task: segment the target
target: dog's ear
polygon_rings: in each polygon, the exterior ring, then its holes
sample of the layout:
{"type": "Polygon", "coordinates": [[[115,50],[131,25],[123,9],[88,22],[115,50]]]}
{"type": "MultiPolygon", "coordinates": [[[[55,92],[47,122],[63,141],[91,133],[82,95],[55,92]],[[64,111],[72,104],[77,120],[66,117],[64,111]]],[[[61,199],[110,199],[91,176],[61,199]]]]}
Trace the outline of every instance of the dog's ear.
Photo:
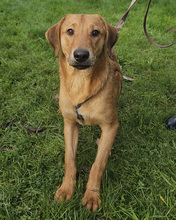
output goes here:
{"type": "Polygon", "coordinates": [[[107,23],[101,16],[97,15],[99,18],[104,24],[106,31],[106,35],[105,42],[107,51],[110,57],[111,54],[111,50],[113,46],[114,46],[118,39],[118,33],[115,27],[112,26],[107,23]]]}
{"type": "Polygon", "coordinates": [[[46,31],[45,36],[49,44],[54,48],[55,52],[55,57],[57,57],[59,53],[60,49],[60,34],[61,26],[65,19],[65,17],[63,17],[59,22],[51,27],[46,31]]]}
{"type": "Polygon", "coordinates": [[[116,28],[108,24],[107,25],[107,32],[108,32],[107,36],[108,34],[107,39],[108,37],[107,42],[107,48],[110,55],[111,52],[111,48],[114,46],[118,39],[118,33],[116,29],[114,29],[116,28]]]}

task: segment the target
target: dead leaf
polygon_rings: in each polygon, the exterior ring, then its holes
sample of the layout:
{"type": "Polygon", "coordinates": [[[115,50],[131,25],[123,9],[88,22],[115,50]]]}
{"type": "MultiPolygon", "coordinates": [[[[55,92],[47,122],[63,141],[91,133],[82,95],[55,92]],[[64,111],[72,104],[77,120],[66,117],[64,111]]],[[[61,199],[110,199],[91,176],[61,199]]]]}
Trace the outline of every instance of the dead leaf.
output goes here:
{"type": "Polygon", "coordinates": [[[131,82],[135,80],[136,79],[131,78],[127,76],[123,75],[123,78],[126,80],[131,82]]]}
{"type": "Polygon", "coordinates": [[[56,100],[59,100],[59,94],[56,94],[52,97],[56,100]]]}
{"type": "Polygon", "coordinates": [[[22,48],[23,50],[27,50],[27,48],[23,43],[22,48]]]}
{"type": "Polygon", "coordinates": [[[4,152],[8,151],[9,150],[14,150],[16,148],[13,146],[9,146],[7,147],[3,147],[0,149],[4,152]]]}
{"type": "Polygon", "coordinates": [[[57,114],[61,114],[61,110],[59,108],[57,111],[57,114]]]}
{"type": "Polygon", "coordinates": [[[13,119],[5,123],[2,127],[4,129],[5,129],[10,126],[12,126],[13,123],[15,119],[13,119]]]}
{"type": "Polygon", "coordinates": [[[99,143],[100,139],[98,137],[96,140],[96,144],[99,145],[99,143]]]}
{"type": "Polygon", "coordinates": [[[27,130],[34,133],[42,132],[47,129],[44,127],[38,126],[40,127],[28,127],[27,130]]]}
{"type": "Polygon", "coordinates": [[[89,173],[91,169],[91,167],[86,166],[82,166],[82,170],[86,173],[89,173]]]}
{"type": "Polygon", "coordinates": [[[174,29],[170,28],[166,30],[166,33],[169,33],[176,32],[176,29],[174,29]]]}

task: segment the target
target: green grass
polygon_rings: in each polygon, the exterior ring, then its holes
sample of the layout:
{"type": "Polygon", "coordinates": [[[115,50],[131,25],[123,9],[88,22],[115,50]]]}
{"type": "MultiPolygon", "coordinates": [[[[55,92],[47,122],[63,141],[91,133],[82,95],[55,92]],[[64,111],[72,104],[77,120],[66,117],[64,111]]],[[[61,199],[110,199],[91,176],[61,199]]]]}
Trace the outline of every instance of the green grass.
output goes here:
{"type": "MultiPolygon", "coordinates": [[[[171,131],[166,129],[165,122],[176,113],[176,46],[166,49],[156,48],[147,41],[143,33],[142,24],[147,1],[139,1],[131,11],[127,20],[120,34],[119,40],[115,47],[123,74],[136,79],[133,83],[123,81],[123,90],[117,106],[120,124],[120,128],[114,144],[102,182],[101,192],[102,196],[102,206],[98,212],[92,213],[86,210],[81,204],[81,199],[84,194],[88,174],[83,172],[82,166],[91,166],[94,160],[97,148],[95,142],[96,138],[100,135],[100,130],[96,127],[80,127],[80,134],[77,158],[78,175],[75,193],[71,201],[58,205],[54,198],[57,187],[61,184],[64,173],[64,153],[63,120],[62,116],[56,114],[58,103],[53,97],[59,91],[59,82],[57,60],[55,60],[53,51],[46,41],[44,35],[45,31],[67,13],[83,13],[100,14],[111,24],[115,26],[118,21],[130,4],[130,0],[119,1],[95,0],[89,1],[81,0],[36,0],[15,0],[0,0],[0,25],[1,29],[0,48],[0,219],[16,220],[41,219],[94,219],[98,220],[113,219],[131,220],[176,219],[176,130],[171,131]],[[32,133],[27,130],[28,127],[37,127],[42,126],[47,128],[44,132],[32,133]],[[10,127],[6,124],[13,119],[10,127]]],[[[176,0],[154,0],[151,5],[147,22],[148,30],[153,39],[162,44],[166,44],[175,40],[175,34],[166,34],[165,30],[169,28],[176,28],[176,0]]]]}

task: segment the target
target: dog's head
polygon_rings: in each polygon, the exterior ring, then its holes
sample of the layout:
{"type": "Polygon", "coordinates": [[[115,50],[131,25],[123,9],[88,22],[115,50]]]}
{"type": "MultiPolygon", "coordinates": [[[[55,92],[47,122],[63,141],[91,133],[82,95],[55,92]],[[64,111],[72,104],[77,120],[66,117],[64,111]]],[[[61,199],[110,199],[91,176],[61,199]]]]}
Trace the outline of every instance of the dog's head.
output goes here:
{"type": "Polygon", "coordinates": [[[101,16],[97,15],[89,15],[73,14],[69,14],[61,19],[61,21],[49,28],[46,33],[46,38],[51,46],[55,49],[55,57],[59,55],[60,48],[70,66],[72,66],[78,69],[84,69],[88,68],[92,66],[96,63],[97,58],[104,52],[110,54],[111,49],[116,42],[118,38],[118,34],[115,28],[107,23],[105,21],[101,16]]]}

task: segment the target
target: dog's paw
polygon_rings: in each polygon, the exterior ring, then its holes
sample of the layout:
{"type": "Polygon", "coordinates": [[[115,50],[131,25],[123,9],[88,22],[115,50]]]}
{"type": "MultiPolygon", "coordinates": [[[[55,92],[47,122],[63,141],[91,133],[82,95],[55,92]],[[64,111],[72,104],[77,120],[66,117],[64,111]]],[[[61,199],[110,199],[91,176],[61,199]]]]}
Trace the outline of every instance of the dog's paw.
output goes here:
{"type": "Polygon", "coordinates": [[[82,205],[86,206],[88,210],[95,212],[96,211],[100,208],[101,201],[100,198],[100,193],[98,191],[94,190],[87,189],[84,196],[82,200],[82,205]]]}
{"type": "Polygon", "coordinates": [[[72,187],[67,187],[63,185],[56,191],[56,200],[60,203],[64,200],[70,200],[73,194],[74,188],[72,187]]]}

